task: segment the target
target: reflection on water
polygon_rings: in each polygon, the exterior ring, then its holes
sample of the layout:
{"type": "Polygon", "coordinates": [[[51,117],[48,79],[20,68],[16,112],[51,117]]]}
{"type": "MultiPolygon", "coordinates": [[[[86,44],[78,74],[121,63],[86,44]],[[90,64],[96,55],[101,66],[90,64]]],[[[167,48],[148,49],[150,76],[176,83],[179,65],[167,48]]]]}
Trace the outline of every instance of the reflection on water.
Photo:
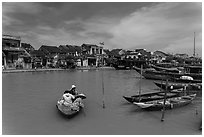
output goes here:
{"type": "Polygon", "coordinates": [[[2,94],[2,130],[3,134],[10,134],[51,135],[74,134],[81,135],[86,134],[107,135],[105,134],[114,135],[112,134],[119,135],[133,134],[138,135],[143,134],[148,135],[167,134],[201,134],[201,131],[198,130],[202,114],[202,101],[201,96],[198,96],[194,102],[185,107],[172,110],[167,110],[165,114],[165,121],[161,123],[161,112],[148,112],[141,110],[135,106],[126,102],[122,97],[124,95],[129,95],[138,94],[139,86],[141,86],[142,92],[154,92],[158,88],[152,83],[154,81],[142,79],[140,82],[140,78],[134,70],[128,71],[118,70],[120,71],[110,70],[91,70],[87,71],[77,70],[69,70],[71,71],[51,72],[14,73],[10,74],[2,74],[2,83],[3,87],[2,94]],[[85,109],[76,116],[71,119],[68,119],[59,114],[55,106],[57,99],[61,96],[65,89],[69,89],[73,83],[78,86],[77,87],[78,92],[82,92],[88,97],[85,101],[85,109]],[[103,96],[102,91],[102,76],[104,80],[104,94],[106,108],[102,109],[102,100],[103,96]]]}

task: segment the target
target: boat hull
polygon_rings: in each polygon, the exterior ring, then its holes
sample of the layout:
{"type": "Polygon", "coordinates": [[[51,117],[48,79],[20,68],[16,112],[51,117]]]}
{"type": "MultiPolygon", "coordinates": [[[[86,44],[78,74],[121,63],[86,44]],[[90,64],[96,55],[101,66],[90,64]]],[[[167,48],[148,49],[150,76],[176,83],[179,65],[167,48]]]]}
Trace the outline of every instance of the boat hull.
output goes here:
{"type": "MultiPolygon", "coordinates": [[[[164,97],[165,92],[161,91],[159,92],[150,93],[138,95],[128,96],[123,96],[124,99],[131,103],[138,102],[144,102],[156,100],[163,99],[164,97]]],[[[169,98],[179,96],[179,94],[177,93],[167,93],[167,98],[169,98]]]]}
{"type": "Polygon", "coordinates": [[[56,106],[60,113],[68,117],[72,117],[79,113],[81,110],[82,108],[83,110],[84,105],[82,100],[86,98],[86,96],[82,94],[78,94],[80,95],[76,96],[74,101],[72,102],[74,103],[67,103],[61,98],[58,100],[56,106]]]}
{"type": "MultiPolygon", "coordinates": [[[[197,94],[190,94],[192,95],[178,97],[172,98],[167,99],[165,105],[165,109],[172,109],[185,106],[192,102],[195,99],[196,95],[197,94]]],[[[156,101],[140,103],[134,102],[134,104],[141,108],[145,110],[152,111],[157,111],[162,110],[164,106],[163,103],[165,101],[161,100],[156,100],[156,101]]]]}
{"type": "Polygon", "coordinates": [[[56,106],[57,108],[63,115],[70,116],[70,117],[79,113],[79,111],[83,108],[75,109],[76,110],[69,108],[71,107],[69,107],[62,105],[57,104],[56,106]]]}
{"type": "MultiPolygon", "coordinates": [[[[183,83],[168,83],[167,90],[183,89],[187,88],[189,90],[202,90],[202,84],[198,83],[193,83],[195,84],[191,83],[193,84],[183,83]]],[[[154,82],[155,85],[164,90],[166,89],[166,83],[164,83],[154,82]]]]}
{"type": "MultiPolygon", "coordinates": [[[[172,90],[184,88],[185,85],[179,84],[169,84],[168,82],[167,90],[172,90]]],[[[164,83],[154,82],[155,85],[160,88],[165,90],[166,88],[166,84],[164,83]]]]}
{"type": "MultiPolygon", "coordinates": [[[[196,83],[197,81],[197,83],[202,82],[202,74],[188,73],[174,73],[161,71],[157,71],[152,69],[144,69],[142,72],[142,76],[143,76],[147,79],[163,80],[167,79],[171,79],[173,81],[174,79],[174,81],[180,78],[180,77],[186,75],[184,76],[189,76],[193,78],[194,80],[190,82],[196,83]]],[[[134,66],[133,69],[136,70],[140,75],[141,73],[141,69],[134,66]]],[[[183,82],[185,82],[184,80],[183,82]]],[[[187,82],[189,82],[188,80],[187,82]]]]}

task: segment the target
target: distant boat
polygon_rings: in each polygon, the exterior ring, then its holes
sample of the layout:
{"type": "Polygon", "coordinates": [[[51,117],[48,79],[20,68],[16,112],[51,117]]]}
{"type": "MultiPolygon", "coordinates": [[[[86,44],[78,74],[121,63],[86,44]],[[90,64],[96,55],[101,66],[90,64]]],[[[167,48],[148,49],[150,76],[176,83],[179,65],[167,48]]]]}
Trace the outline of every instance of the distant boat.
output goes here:
{"type": "MultiPolygon", "coordinates": [[[[170,98],[166,99],[165,105],[165,109],[172,109],[180,107],[187,105],[193,101],[195,99],[196,95],[197,94],[190,94],[190,95],[175,97],[170,98]]],[[[155,111],[162,110],[164,106],[164,99],[160,99],[162,100],[158,100],[143,102],[136,102],[132,103],[143,109],[148,110],[155,111]]]]}
{"type": "MultiPolygon", "coordinates": [[[[144,69],[142,73],[143,74],[141,75],[147,79],[162,80],[168,79],[175,80],[175,81],[179,78],[185,75],[186,76],[192,77],[195,80],[191,82],[195,82],[200,83],[198,82],[202,81],[202,74],[198,73],[200,74],[192,73],[175,73],[169,72],[159,71],[155,71],[157,70],[150,68],[152,69],[144,69]]],[[[135,66],[132,68],[137,71],[140,75],[141,73],[141,69],[135,66]]]]}
{"type": "Polygon", "coordinates": [[[78,94],[75,98],[75,99],[71,105],[66,105],[65,106],[64,101],[61,97],[57,102],[57,105],[56,106],[60,113],[70,118],[74,116],[80,112],[81,110],[82,108],[83,110],[84,105],[82,101],[82,100],[86,98],[87,97],[83,94],[78,94]]]}
{"type": "Polygon", "coordinates": [[[202,83],[202,80],[193,79],[189,79],[175,78],[171,78],[170,80],[174,82],[187,83],[202,83]]]}
{"type": "MultiPolygon", "coordinates": [[[[172,90],[184,88],[185,84],[180,84],[174,83],[176,84],[171,84],[169,83],[167,87],[167,90],[172,90]]],[[[166,83],[160,82],[154,82],[155,85],[160,88],[164,90],[166,89],[166,83]]]]}
{"type": "MultiPolygon", "coordinates": [[[[191,84],[185,83],[169,83],[167,87],[167,90],[169,90],[182,89],[180,88],[185,89],[186,88],[190,90],[201,90],[202,88],[202,84],[200,83],[189,83],[191,84]]],[[[154,82],[155,85],[160,88],[164,90],[166,89],[166,83],[162,82],[154,82]]]]}
{"type": "Polygon", "coordinates": [[[166,68],[153,65],[151,65],[151,67],[158,71],[161,71],[175,73],[180,73],[180,69],[179,71],[178,68],[174,67],[175,68],[166,68]]]}
{"type": "MultiPolygon", "coordinates": [[[[131,103],[138,102],[144,102],[151,101],[155,100],[164,99],[164,93],[166,92],[162,91],[160,91],[158,92],[148,93],[139,95],[127,96],[123,96],[123,98],[127,100],[127,101],[131,103]]],[[[168,98],[175,97],[179,95],[176,93],[172,93],[168,92],[166,96],[168,98]]]]}

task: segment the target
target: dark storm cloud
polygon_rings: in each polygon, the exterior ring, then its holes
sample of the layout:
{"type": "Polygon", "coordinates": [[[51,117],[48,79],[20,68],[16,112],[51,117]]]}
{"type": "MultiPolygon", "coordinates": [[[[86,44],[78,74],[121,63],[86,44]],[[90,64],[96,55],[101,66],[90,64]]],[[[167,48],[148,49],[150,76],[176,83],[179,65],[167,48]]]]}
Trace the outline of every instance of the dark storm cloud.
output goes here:
{"type": "Polygon", "coordinates": [[[93,3],[89,2],[79,2],[75,3],[71,2],[63,3],[50,2],[40,3],[10,3],[4,2],[2,5],[2,15],[3,33],[15,34],[21,36],[23,41],[30,43],[37,48],[44,44],[52,45],[69,44],[75,44],[90,43],[97,44],[102,41],[106,43],[103,47],[110,48],[145,48],[149,50],[163,50],[169,52],[185,52],[190,54],[190,50],[192,50],[193,42],[193,33],[196,32],[196,47],[199,49],[203,48],[201,43],[202,35],[201,31],[202,27],[202,8],[201,3],[188,3],[184,2],[180,3],[148,3],[150,2],[142,3],[137,2],[131,3],[125,3],[113,2],[109,3],[105,2],[97,2],[93,3]]]}

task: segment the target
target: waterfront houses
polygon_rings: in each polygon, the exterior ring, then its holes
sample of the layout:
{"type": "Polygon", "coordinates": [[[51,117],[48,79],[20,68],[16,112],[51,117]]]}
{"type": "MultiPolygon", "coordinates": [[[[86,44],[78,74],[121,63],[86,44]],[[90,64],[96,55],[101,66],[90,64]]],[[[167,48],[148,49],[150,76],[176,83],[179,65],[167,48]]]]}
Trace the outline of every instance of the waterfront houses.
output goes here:
{"type": "Polygon", "coordinates": [[[32,68],[39,68],[48,67],[46,66],[47,64],[47,58],[45,54],[43,54],[45,53],[39,50],[34,50],[30,52],[30,53],[32,60],[32,68]]]}
{"type": "MultiPolygon", "coordinates": [[[[87,44],[85,43],[80,46],[67,44],[65,45],[54,46],[42,45],[38,50],[34,49],[32,45],[28,43],[21,43],[21,37],[8,35],[2,35],[2,65],[3,69],[23,69],[46,68],[64,68],[87,67],[91,66],[96,67],[105,66],[103,65],[112,66],[119,65],[118,62],[125,62],[130,65],[130,69],[133,65],[138,66],[142,64],[147,65],[150,63],[155,64],[168,64],[176,66],[185,66],[186,71],[192,72],[191,68],[188,68],[184,65],[201,66],[202,62],[201,58],[194,57],[194,56],[190,57],[186,54],[168,54],[164,52],[160,51],[151,52],[141,48],[135,49],[134,50],[116,49],[108,50],[110,49],[104,49],[103,46],[99,46],[95,44],[87,44]]],[[[197,72],[201,73],[201,67],[197,67],[197,72]]],[[[124,63],[120,64],[124,66],[124,63]]]]}
{"type": "Polygon", "coordinates": [[[83,66],[99,66],[105,63],[103,62],[104,60],[103,54],[104,54],[103,48],[102,46],[98,46],[93,44],[82,44],[81,47],[82,48],[83,64],[82,62],[83,66]]]}
{"type": "Polygon", "coordinates": [[[31,59],[30,55],[25,49],[21,47],[21,38],[19,36],[3,35],[2,38],[2,49],[3,59],[2,66],[3,64],[3,69],[31,69],[31,59]]]}
{"type": "Polygon", "coordinates": [[[165,59],[166,61],[166,59],[169,55],[161,51],[157,51],[159,50],[156,51],[152,53],[150,54],[152,54],[151,59],[154,63],[160,63],[164,61],[165,59]]]}

